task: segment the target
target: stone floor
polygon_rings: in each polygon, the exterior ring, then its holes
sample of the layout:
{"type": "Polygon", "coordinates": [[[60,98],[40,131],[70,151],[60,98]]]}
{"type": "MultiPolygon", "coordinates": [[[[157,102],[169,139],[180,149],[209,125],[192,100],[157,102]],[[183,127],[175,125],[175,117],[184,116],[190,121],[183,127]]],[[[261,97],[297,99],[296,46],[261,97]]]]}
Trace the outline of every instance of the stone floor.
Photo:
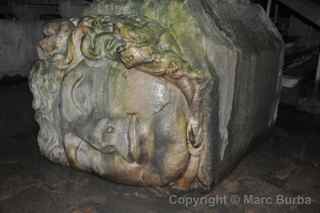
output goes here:
{"type": "Polygon", "coordinates": [[[240,212],[251,213],[295,212],[300,213],[309,212],[320,213],[320,118],[313,115],[298,112],[291,108],[281,107],[279,121],[269,140],[263,141],[250,152],[230,175],[210,192],[205,194],[168,194],[162,189],[146,189],[124,186],[111,183],[96,176],[67,168],[51,163],[40,155],[36,143],[37,126],[34,121],[31,106],[31,95],[28,91],[26,81],[14,84],[10,83],[0,85],[0,95],[1,99],[0,112],[0,213],[62,213],[66,212],[75,213],[134,213],[138,212],[151,213],[169,212],[186,213],[192,212],[225,213],[236,213],[240,212]],[[281,203],[285,196],[287,203],[281,203]],[[186,202],[194,199],[190,204],[186,202]]]}

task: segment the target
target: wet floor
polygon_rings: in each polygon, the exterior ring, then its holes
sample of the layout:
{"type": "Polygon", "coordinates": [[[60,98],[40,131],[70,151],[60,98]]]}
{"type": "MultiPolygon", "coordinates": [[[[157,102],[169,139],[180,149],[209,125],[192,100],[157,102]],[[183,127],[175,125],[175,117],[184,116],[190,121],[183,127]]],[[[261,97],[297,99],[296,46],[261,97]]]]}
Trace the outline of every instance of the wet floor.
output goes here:
{"type": "Polygon", "coordinates": [[[190,212],[227,213],[236,213],[240,212],[251,213],[295,212],[300,213],[309,212],[320,213],[320,118],[314,115],[299,112],[292,108],[282,106],[277,126],[268,140],[262,141],[245,157],[231,174],[209,192],[200,194],[192,193],[185,194],[175,193],[168,194],[166,190],[160,189],[138,188],[114,184],[96,176],[51,163],[39,154],[36,142],[36,136],[38,128],[33,118],[33,112],[31,108],[31,95],[28,90],[26,80],[15,84],[9,83],[0,85],[0,145],[0,213],[121,213],[156,213],[169,212],[186,213],[190,212]]]}

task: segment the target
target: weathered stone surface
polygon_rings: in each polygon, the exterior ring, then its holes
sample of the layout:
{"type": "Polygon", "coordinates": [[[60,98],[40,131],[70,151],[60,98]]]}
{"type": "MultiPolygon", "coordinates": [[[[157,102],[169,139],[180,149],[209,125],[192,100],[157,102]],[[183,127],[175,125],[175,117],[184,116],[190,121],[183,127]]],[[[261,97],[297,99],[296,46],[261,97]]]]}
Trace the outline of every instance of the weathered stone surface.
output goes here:
{"type": "Polygon", "coordinates": [[[275,118],[279,93],[280,70],[282,62],[282,41],[279,35],[260,7],[251,4],[247,1],[214,1],[202,0],[147,1],[129,0],[127,1],[98,1],[86,10],[84,17],[50,24],[45,30],[46,37],[38,47],[40,60],[34,68],[31,74],[30,86],[35,98],[33,106],[37,113],[37,119],[41,128],[38,139],[41,152],[53,161],[98,174],[114,181],[127,184],[149,186],[171,186],[182,190],[200,187],[207,188],[238,160],[253,139],[271,126],[275,118]]]}

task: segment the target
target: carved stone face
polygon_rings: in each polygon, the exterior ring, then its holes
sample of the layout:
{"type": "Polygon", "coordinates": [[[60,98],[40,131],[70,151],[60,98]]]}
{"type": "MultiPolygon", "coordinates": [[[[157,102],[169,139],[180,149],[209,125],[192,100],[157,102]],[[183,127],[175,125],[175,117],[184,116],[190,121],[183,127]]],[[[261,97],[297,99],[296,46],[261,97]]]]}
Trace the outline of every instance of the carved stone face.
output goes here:
{"type": "Polygon", "coordinates": [[[38,140],[41,153],[54,162],[95,173],[120,183],[136,185],[161,186],[172,186],[185,190],[202,187],[208,188],[232,167],[249,146],[249,141],[274,123],[279,99],[279,81],[283,50],[283,43],[281,37],[261,9],[257,7],[248,0],[218,0],[205,1],[193,0],[184,1],[178,0],[98,0],[83,12],[86,16],[57,22],[49,25],[44,32],[45,37],[38,45],[39,60],[30,75],[30,85],[34,98],[33,106],[40,129],[38,140]]]}
{"type": "Polygon", "coordinates": [[[94,16],[68,22],[63,22],[61,26],[51,25],[52,30],[48,34],[50,39],[46,38],[40,43],[41,54],[45,56],[33,72],[33,94],[49,93],[45,95],[36,95],[38,104],[35,108],[39,113],[39,121],[43,124],[40,136],[40,144],[46,155],[51,159],[82,170],[91,171],[117,182],[135,185],[160,186],[174,184],[183,189],[188,189],[197,177],[200,160],[200,156],[203,146],[201,134],[200,91],[203,76],[184,60],[171,35],[157,23],[141,18],[118,16],[94,16]],[[65,38],[57,45],[59,38],[65,38]]]}
{"type": "Polygon", "coordinates": [[[64,131],[67,150],[75,150],[68,153],[68,157],[73,166],[81,169],[92,170],[115,181],[138,185],[163,185],[173,181],[182,175],[189,162],[190,156],[187,148],[186,135],[186,130],[189,113],[187,103],[182,93],[172,85],[163,80],[141,72],[129,72],[123,67],[123,71],[116,75],[110,67],[108,71],[103,67],[94,69],[82,64],[66,77],[64,82],[61,95],[63,99],[61,107],[63,118],[65,125],[64,131]],[[99,97],[99,93],[105,95],[99,97]],[[128,176],[128,172],[133,174],[128,176]],[[81,147],[76,149],[72,147],[81,147]]]}

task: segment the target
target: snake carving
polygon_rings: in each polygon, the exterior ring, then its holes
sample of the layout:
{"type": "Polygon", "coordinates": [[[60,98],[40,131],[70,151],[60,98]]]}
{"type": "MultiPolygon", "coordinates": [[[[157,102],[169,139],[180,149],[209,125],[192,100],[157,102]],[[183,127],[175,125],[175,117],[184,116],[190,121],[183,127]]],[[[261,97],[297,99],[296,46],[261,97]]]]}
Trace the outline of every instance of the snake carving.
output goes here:
{"type": "Polygon", "coordinates": [[[34,97],[33,105],[40,128],[38,142],[41,153],[54,162],[74,168],[97,174],[115,182],[132,185],[184,190],[201,189],[209,189],[231,171],[248,150],[254,140],[267,133],[275,123],[281,90],[281,68],[283,64],[284,44],[280,34],[261,7],[248,0],[94,0],[83,12],[83,17],[60,20],[48,24],[44,31],[44,37],[37,46],[39,60],[32,69],[30,76],[30,87],[34,97]]]}
{"type": "Polygon", "coordinates": [[[57,119],[47,119],[49,126],[55,131],[50,132],[43,127],[38,138],[43,141],[40,145],[45,151],[48,146],[55,148],[44,152],[51,160],[80,169],[96,173],[117,182],[134,185],[151,186],[168,186],[187,191],[193,186],[206,185],[197,177],[201,160],[201,156],[206,145],[203,139],[201,104],[204,91],[206,87],[207,78],[202,71],[191,66],[184,58],[177,42],[168,30],[155,21],[142,17],[141,16],[89,16],[78,19],[49,24],[45,32],[46,37],[40,43],[38,48],[40,60],[32,72],[32,89],[34,94],[47,93],[48,99],[35,95],[34,107],[37,111],[40,124],[49,114],[57,119]],[[55,80],[55,87],[49,99],[49,80],[55,80]],[[54,106],[58,106],[58,110],[50,111],[54,106]],[[55,138],[47,139],[55,134],[55,138]]]}

